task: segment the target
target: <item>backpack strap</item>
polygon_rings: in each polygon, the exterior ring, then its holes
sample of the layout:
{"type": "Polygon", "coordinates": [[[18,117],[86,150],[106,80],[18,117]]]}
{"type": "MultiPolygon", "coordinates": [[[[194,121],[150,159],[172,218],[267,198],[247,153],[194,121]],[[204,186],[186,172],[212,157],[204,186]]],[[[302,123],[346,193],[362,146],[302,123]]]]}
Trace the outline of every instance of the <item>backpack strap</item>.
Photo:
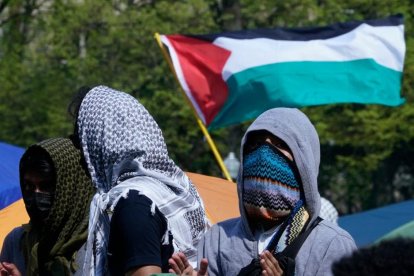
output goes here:
{"type": "MultiPolygon", "coordinates": [[[[290,276],[295,276],[295,260],[296,256],[302,245],[308,236],[320,221],[323,219],[318,216],[307,229],[296,237],[294,241],[290,244],[281,252],[275,254],[275,247],[273,243],[272,253],[278,261],[279,265],[283,271],[283,275],[290,276]]],[[[274,241],[271,242],[275,243],[274,241]]]]}
{"type": "Polygon", "coordinates": [[[296,237],[294,241],[285,248],[282,252],[282,254],[293,259],[295,259],[296,256],[298,252],[302,245],[305,241],[308,236],[317,225],[323,220],[322,218],[318,216],[312,223],[306,231],[301,233],[298,237],[296,237]]]}
{"type": "MultiPolygon", "coordinates": [[[[277,242],[281,235],[275,235],[270,243],[266,249],[270,251],[274,255],[283,271],[283,275],[288,276],[295,276],[295,258],[300,248],[307,237],[313,229],[323,218],[317,217],[316,219],[305,232],[303,232],[290,244],[281,252],[276,254],[274,253],[277,242]]],[[[262,271],[259,258],[254,258],[250,264],[240,270],[237,276],[260,276],[262,271]]],[[[284,231],[287,223],[281,224],[281,230],[279,233],[284,231]]]]}

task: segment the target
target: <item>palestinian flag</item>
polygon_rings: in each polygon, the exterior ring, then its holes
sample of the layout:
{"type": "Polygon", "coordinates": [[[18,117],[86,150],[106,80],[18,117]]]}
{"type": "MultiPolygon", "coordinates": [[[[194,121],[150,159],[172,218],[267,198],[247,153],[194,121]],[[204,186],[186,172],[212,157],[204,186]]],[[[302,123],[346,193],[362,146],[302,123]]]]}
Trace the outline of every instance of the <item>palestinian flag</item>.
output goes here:
{"type": "Polygon", "coordinates": [[[161,41],[168,49],[177,78],[201,119],[211,129],[229,125],[255,118],[265,110],[275,107],[298,107],[338,103],[380,104],[396,107],[405,101],[400,95],[405,49],[403,17],[398,15],[378,20],[356,21],[315,28],[287,29],[283,28],[271,29],[247,30],[207,35],[161,35],[161,41]]]}

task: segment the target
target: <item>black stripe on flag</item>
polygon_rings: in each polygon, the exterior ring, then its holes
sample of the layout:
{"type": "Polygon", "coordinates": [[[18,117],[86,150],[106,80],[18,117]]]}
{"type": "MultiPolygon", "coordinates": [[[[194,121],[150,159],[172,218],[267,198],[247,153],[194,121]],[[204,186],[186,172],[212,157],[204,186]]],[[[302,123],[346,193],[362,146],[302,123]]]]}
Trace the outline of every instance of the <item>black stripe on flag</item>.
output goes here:
{"type": "Polygon", "coordinates": [[[207,41],[213,41],[219,37],[224,37],[236,39],[244,39],[265,38],[279,40],[302,41],[306,41],[318,39],[327,39],[347,33],[364,23],[373,26],[397,26],[403,24],[403,15],[394,15],[389,17],[381,19],[376,19],[360,21],[351,21],[342,23],[338,23],[323,27],[288,28],[261,29],[251,30],[244,30],[212,34],[202,35],[186,35],[191,37],[207,41]]]}

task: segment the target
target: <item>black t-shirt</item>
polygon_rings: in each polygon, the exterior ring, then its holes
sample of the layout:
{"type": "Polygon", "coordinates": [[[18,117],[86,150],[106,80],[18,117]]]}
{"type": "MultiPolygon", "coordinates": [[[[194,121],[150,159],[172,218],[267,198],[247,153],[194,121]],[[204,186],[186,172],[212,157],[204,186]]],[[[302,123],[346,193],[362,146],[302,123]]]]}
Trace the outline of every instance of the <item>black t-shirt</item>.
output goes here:
{"type": "Polygon", "coordinates": [[[173,235],[169,234],[169,245],[162,245],[162,238],[166,232],[167,228],[167,223],[165,218],[156,207],[155,215],[151,213],[151,207],[152,201],[147,197],[138,193],[137,191],[131,190],[126,198],[121,198],[115,208],[111,219],[108,252],[108,256],[109,268],[111,275],[123,275],[131,269],[137,268],[148,265],[153,265],[161,267],[163,272],[168,272],[169,267],[168,260],[173,255],[172,236],[173,235]]]}

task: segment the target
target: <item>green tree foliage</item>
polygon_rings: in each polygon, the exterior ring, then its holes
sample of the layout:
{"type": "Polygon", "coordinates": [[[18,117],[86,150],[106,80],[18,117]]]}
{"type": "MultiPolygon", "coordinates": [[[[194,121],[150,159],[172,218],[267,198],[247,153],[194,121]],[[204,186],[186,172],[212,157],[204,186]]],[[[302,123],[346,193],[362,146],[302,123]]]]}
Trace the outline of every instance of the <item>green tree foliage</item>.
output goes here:
{"type": "MultiPolygon", "coordinates": [[[[109,1],[87,0],[0,0],[0,140],[24,146],[49,137],[67,135],[72,131],[72,123],[67,115],[66,108],[77,88],[86,85],[104,84],[130,93],[136,97],[146,106],[162,128],[170,152],[175,161],[185,170],[220,176],[221,172],[194,118],[194,114],[182,94],[153,36],[155,32],[170,34],[174,33],[195,34],[254,28],[315,26],[344,21],[383,17],[401,12],[405,17],[407,51],[402,92],[408,103],[396,108],[347,104],[304,108],[316,126],[321,138],[322,160],[320,172],[320,183],[321,193],[331,199],[343,213],[352,212],[410,198],[414,195],[413,171],[414,141],[414,110],[412,106],[414,81],[414,52],[413,20],[414,2],[407,0],[384,1],[376,0],[295,0],[285,1],[263,0],[113,0],[109,1]]],[[[249,122],[240,125],[214,131],[212,135],[220,151],[225,155],[231,150],[238,154],[241,138],[249,122]]]]}

